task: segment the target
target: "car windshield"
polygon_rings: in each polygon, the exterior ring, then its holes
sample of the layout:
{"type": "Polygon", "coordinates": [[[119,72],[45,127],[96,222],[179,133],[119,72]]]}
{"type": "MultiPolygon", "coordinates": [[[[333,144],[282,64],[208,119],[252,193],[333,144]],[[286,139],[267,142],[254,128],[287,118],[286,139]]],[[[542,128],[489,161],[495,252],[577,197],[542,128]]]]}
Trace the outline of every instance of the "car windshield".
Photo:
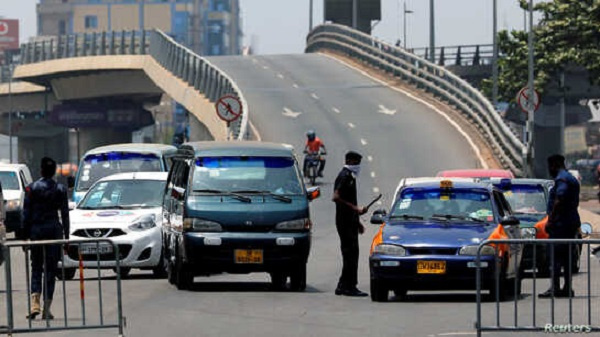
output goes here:
{"type": "Polygon", "coordinates": [[[75,191],[84,191],[88,189],[97,181],[107,176],[119,173],[134,172],[157,172],[162,171],[160,163],[160,158],[154,154],[131,153],[125,152],[110,152],[106,153],[89,155],[84,158],[79,173],[79,177],[75,191]]]}
{"type": "Polygon", "coordinates": [[[394,204],[390,217],[409,220],[420,219],[427,220],[431,219],[448,220],[460,220],[482,222],[490,222],[494,220],[494,215],[489,192],[485,190],[471,189],[446,189],[434,188],[430,189],[414,188],[407,188],[401,192],[400,196],[394,204]]]}
{"type": "Polygon", "coordinates": [[[20,190],[18,177],[17,176],[16,172],[8,171],[2,171],[4,172],[0,172],[0,183],[3,190],[20,190]]]}
{"type": "Polygon", "coordinates": [[[113,181],[106,181],[100,182],[92,187],[78,206],[81,209],[123,209],[146,208],[159,207],[162,203],[162,199],[166,182],[158,180],[115,180],[113,181]]]}
{"type": "Polygon", "coordinates": [[[515,213],[528,214],[545,214],[546,210],[546,195],[543,187],[538,185],[512,185],[510,189],[504,192],[504,195],[515,213]]]}
{"type": "Polygon", "coordinates": [[[294,159],[290,157],[242,157],[229,156],[225,157],[201,157],[196,159],[193,177],[193,192],[200,193],[211,191],[216,191],[246,193],[257,192],[271,193],[283,195],[297,195],[303,193],[303,188],[294,159]]]}

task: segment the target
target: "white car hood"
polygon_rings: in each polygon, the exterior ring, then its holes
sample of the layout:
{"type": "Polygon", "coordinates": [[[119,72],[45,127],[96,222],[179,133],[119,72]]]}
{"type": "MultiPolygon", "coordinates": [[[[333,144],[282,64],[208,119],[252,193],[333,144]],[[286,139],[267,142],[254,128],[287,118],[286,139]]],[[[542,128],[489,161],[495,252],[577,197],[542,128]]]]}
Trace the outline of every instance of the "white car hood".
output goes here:
{"type": "Polygon", "coordinates": [[[71,232],[78,229],[87,228],[126,228],[135,220],[141,216],[155,214],[157,224],[160,224],[161,220],[161,207],[156,208],[137,209],[127,210],[106,209],[100,210],[87,210],[75,209],[70,212],[70,225],[71,232]]]}
{"type": "Polygon", "coordinates": [[[3,190],[2,193],[4,200],[10,200],[21,199],[22,193],[20,190],[3,190]]]}

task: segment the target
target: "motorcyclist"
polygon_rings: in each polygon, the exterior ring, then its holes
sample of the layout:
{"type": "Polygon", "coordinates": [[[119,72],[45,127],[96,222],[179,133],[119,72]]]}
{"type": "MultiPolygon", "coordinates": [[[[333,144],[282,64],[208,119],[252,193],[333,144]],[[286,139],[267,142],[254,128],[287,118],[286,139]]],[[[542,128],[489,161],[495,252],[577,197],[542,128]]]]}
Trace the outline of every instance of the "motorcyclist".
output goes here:
{"type": "MultiPolygon", "coordinates": [[[[306,133],[307,141],[305,146],[304,153],[308,155],[305,156],[303,168],[304,168],[304,176],[307,177],[308,175],[308,162],[307,157],[310,155],[317,155],[321,154],[325,155],[327,152],[324,144],[321,139],[317,137],[315,131],[310,130],[306,133]],[[322,152],[320,151],[322,147],[322,152]]],[[[323,177],[323,172],[326,161],[321,155],[319,158],[320,162],[318,173],[318,177],[323,177]]]]}

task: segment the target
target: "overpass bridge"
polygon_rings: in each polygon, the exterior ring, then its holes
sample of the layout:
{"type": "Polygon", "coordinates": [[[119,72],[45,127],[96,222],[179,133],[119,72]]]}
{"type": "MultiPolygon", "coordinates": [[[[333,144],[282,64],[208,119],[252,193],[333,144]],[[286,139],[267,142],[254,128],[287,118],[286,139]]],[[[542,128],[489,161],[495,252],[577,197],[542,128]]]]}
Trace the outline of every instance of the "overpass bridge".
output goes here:
{"type": "MultiPolygon", "coordinates": [[[[26,151],[48,154],[48,136],[64,147],[64,129],[48,116],[61,111],[60,106],[90,100],[102,100],[106,104],[125,101],[137,108],[155,104],[162,93],[166,93],[187,108],[193,116],[192,139],[225,139],[229,135],[238,140],[247,139],[252,132],[265,140],[293,143],[297,149],[303,148],[305,130],[315,129],[328,144],[333,162],[340,162],[344,151],[351,148],[368,154],[371,179],[380,181],[373,191],[392,186],[399,176],[433,174],[440,169],[491,165],[506,167],[520,174],[522,145],[485,98],[466,82],[450,72],[413,54],[386,44],[367,35],[339,25],[321,25],[311,32],[307,40],[307,54],[274,56],[240,56],[204,58],[194,54],[159,31],[100,34],[84,37],[62,37],[43,43],[23,45],[22,64],[16,68],[13,101],[14,110],[47,111],[28,128],[25,121],[15,134],[21,138],[19,154],[21,162],[26,151]],[[243,117],[228,129],[215,115],[211,102],[228,92],[241,98],[245,107],[243,117]],[[41,140],[42,146],[30,140],[36,137],[41,140]],[[394,168],[385,173],[373,169],[394,168]]],[[[85,148],[113,142],[126,134],[118,129],[87,125],[81,128],[85,148]]],[[[0,87],[0,103],[6,116],[7,89],[5,84],[0,87]]],[[[7,130],[5,117],[1,119],[0,130],[7,130]]],[[[77,118],[78,111],[62,119],[77,118]]],[[[132,111],[118,106],[112,110],[132,111]]]]}

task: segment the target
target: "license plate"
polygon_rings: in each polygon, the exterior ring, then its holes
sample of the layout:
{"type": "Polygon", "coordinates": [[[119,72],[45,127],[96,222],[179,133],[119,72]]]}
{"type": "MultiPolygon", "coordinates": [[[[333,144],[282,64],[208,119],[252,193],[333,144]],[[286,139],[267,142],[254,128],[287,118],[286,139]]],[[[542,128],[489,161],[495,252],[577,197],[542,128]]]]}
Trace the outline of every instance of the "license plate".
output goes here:
{"type": "Polygon", "coordinates": [[[108,254],[113,253],[113,246],[109,244],[105,243],[95,244],[97,243],[91,243],[87,244],[81,244],[79,250],[80,248],[80,253],[84,255],[101,254],[108,254]]]}
{"type": "Polygon", "coordinates": [[[242,264],[263,264],[263,250],[239,250],[239,249],[234,251],[235,259],[235,263],[242,264]]]}
{"type": "Polygon", "coordinates": [[[420,274],[444,274],[446,271],[446,262],[444,261],[417,261],[417,273],[420,274]]]}

